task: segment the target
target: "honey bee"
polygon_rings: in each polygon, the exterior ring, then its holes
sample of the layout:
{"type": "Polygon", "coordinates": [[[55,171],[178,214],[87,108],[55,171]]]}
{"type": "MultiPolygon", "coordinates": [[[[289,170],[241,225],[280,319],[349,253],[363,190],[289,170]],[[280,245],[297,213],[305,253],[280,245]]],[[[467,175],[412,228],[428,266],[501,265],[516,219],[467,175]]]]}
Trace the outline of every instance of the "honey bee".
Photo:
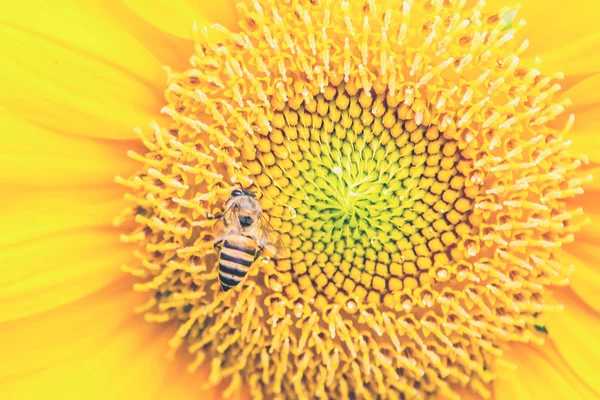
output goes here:
{"type": "Polygon", "coordinates": [[[241,282],[257,258],[264,253],[268,256],[277,259],[290,257],[289,250],[283,243],[280,237],[266,219],[260,204],[253,193],[242,189],[234,189],[225,204],[224,213],[213,216],[206,215],[210,219],[217,219],[213,231],[213,235],[215,239],[214,245],[218,252],[218,264],[219,280],[223,291],[227,291],[241,282]]]}

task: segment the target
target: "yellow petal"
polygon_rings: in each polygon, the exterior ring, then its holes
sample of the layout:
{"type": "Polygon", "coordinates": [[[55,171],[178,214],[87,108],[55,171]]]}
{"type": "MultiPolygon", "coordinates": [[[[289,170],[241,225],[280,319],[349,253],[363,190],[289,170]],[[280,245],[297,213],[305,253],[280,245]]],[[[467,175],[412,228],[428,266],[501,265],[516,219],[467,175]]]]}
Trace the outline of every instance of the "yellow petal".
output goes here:
{"type": "Polygon", "coordinates": [[[131,279],[124,279],[91,295],[85,297],[74,303],[52,309],[47,312],[15,321],[0,323],[0,343],[4,362],[0,363],[0,379],[23,374],[44,368],[87,351],[96,346],[100,347],[104,339],[118,330],[120,326],[131,319],[131,311],[138,303],[143,301],[138,294],[131,290],[131,279]]]}
{"type": "Polygon", "coordinates": [[[578,131],[577,134],[569,135],[572,139],[572,143],[568,150],[575,156],[584,155],[588,157],[590,161],[596,162],[596,163],[600,162],[600,142],[594,140],[594,136],[598,134],[598,131],[592,132],[586,132],[578,131]]]}
{"type": "Polygon", "coordinates": [[[237,26],[236,19],[235,1],[204,1],[200,2],[194,1],[182,1],[156,0],[150,3],[143,0],[124,0],[125,4],[139,16],[160,29],[172,35],[182,38],[192,40],[192,27],[194,20],[199,27],[208,26],[217,23],[234,30],[237,26]]]}
{"type": "MultiPolygon", "coordinates": [[[[600,205],[597,201],[598,197],[597,196],[600,191],[600,160],[591,160],[590,165],[586,166],[582,174],[591,175],[592,177],[592,181],[584,185],[584,190],[585,192],[583,196],[580,196],[586,210],[595,209],[600,209],[600,205]]],[[[572,200],[578,200],[576,198],[572,200]]]]}
{"type": "MultiPolygon", "coordinates": [[[[208,362],[211,360],[206,360],[199,372],[194,373],[190,373],[186,367],[192,360],[185,357],[178,353],[176,361],[167,366],[167,372],[163,380],[163,384],[158,387],[151,397],[152,400],[163,400],[167,399],[182,400],[195,400],[207,398],[223,399],[222,392],[227,389],[229,382],[222,382],[218,387],[212,388],[203,388],[208,378],[208,362]]],[[[246,387],[243,387],[238,393],[233,395],[232,400],[247,400],[251,399],[250,395],[246,387]]]]}
{"type": "Polygon", "coordinates": [[[189,381],[187,386],[181,388],[179,380],[170,380],[175,372],[185,374],[180,358],[170,362],[166,357],[168,338],[174,333],[164,325],[153,325],[145,323],[140,315],[133,315],[131,309],[144,300],[130,290],[131,281],[125,281],[85,298],[74,304],[56,309],[43,315],[12,323],[0,325],[0,349],[4,358],[0,370],[0,398],[9,399],[59,398],[64,399],[148,399],[158,392],[167,394],[161,399],[219,399],[215,390],[202,390],[202,384],[207,378],[207,373],[203,370],[193,375],[194,381],[189,381]],[[170,392],[186,395],[182,397],[171,397],[170,392]]]}
{"type": "Polygon", "coordinates": [[[187,0],[190,5],[196,10],[196,12],[202,15],[204,20],[211,23],[218,23],[232,30],[239,30],[238,21],[239,15],[237,12],[236,6],[239,2],[239,0],[227,0],[219,2],[213,2],[209,0],[196,1],[192,0],[187,0]]]}
{"type": "MultiPolygon", "coordinates": [[[[598,43],[600,43],[600,34],[596,33],[584,32],[581,37],[574,36],[572,41],[563,43],[559,46],[553,47],[539,46],[539,55],[543,62],[542,66],[550,72],[562,72],[566,75],[584,75],[600,71],[600,55],[598,43]]],[[[535,46],[527,53],[535,57],[535,46]]],[[[552,43],[553,40],[549,40],[544,44],[552,43]]],[[[576,25],[576,23],[571,23],[571,25],[576,25]]]]}
{"type": "MultiPolygon", "coordinates": [[[[586,217],[590,218],[589,223],[584,224],[581,228],[581,231],[576,234],[576,240],[574,244],[567,245],[567,249],[571,251],[573,254],[577,254],[577,244],[581,241],[588,243],[596,247],[600,246],[600,204],[597,203],[600,196],[600,192],[597,188],[600,184],[599,180],[600,176],[595,172],[600,172],[600,168],[595,168],[590,171],[594,177],[594,182],[585,186],[585,193],[577,198],[571,200],[568,204],[583,208],[586,217]]],[[[600,264],[594,263],[592,265],[600,268],[600,264]]],[[[592,254],[591,248],[586,254],[592,254]]]]}
{"type": "MultiPolygon", "coordinates": [[[[585,155],[591,162],[600,163],[600,140],[598,140],[598,134],[600,131],[600,117],[590,115],[591,113],[579,111],[575,115],[575,125],[567,137],[572,142],[569,148],[570,153],[577,156],[580,155],[585,155]]],[[[597,113],[600,108],[597,107],[595,112],[597,113]]]]}
{"type": "Polygon", "coordinates": [[[568,149],[571,154],[576,155],[585,155],[591,162],[600,163],[600,141],[598,135],[600,128],[600,97],[598,94],[600,91],[600,72],[584,79],[576,79],[574,85],[560,95],[564,99],[569,99],[572,103],[558,119],[552,122],[553,126],[559,129],[565,126],[569,117],[574,114],[574,124],[566,136],[572,142],[568,149]]]}
{"type": "Polygon", "coordinates": [[[73,4],[61,2],[37,2],[35,6],[21,2],[13,2],[10,7],[4,7],[0,19],[0,103],[9,108],[19,116],[36,124],[72,134],[114,138],[130,138],[134,136],[131,127],[145,125],[157,115],[163,103],[164,72],[154,56],[124,30],[112,23],[110,19],[101,19],[85,12],[73,4]]]}
{"type": "Polygon", "coordinates": [[[13,320],[46,311],[81,298],[102,288],[123,275],[119,266],[131,260],[131,249],[119,243],[119,233],[115,229],[82,228],[16,245],[3,249],[0,254],[0,321],[13,320]]]}
{"type": "Polygon", "coordinates": [[[600,203],[597,202],[600,197],[600,167],[597,166],[593,167],[587,167],[582,171],[582,175],[591,175],[593,178],[592,182],[588,183],[583,186],[584,190],[584,194],[568,200],[569,209],[583,208],[584,216],[589,220],[580,226],[580,231],[575,234],[576,239],[574,243],[565,244],[563,248],[581,261],[597,271],[600,271],[600,264],[596,261],[597,257],[597,249],[600,245],[600,203]]]}
{"type": "MultiPolygon", "coordinates": [[[[167,33],[152,24],[141,17],[120,0],[106,0],[104,1],[81,1],[79,4],[85,11],[101,19],[105,19],[111,21],[114,25],[122,28],[141,45],[150,51],[160,64],[172,67],[175,70],[183,70],[189,68],[189,56],[193,51],[193,42],[167,33]]],[[[151,2],[146,2],[146,7],[150,7],[155,3],[151,2]]]]}
{"type": "MultiPolygon", "coordinates": [[[[572,87],[565,91],[561,97],[570,99],[572,103],[571,109],[576,111],[579,108],[587,108],[600,105],[600,74],[595,74],[582,80],[572,87]]],[[[599,109],[589,110],[596,113],[597,113],[599,109]]]]}
{"type": "MultiPolygon", "coordinates": [[[[600,340],[599,336],[600,328],[600,315],[572,296],[569,290],[555,291],[555,299],[566,308],[561,312],[550,313],[546,316],[548,332],[561,356],[576,375],[590,387],[596,394],[596,398],[600,397],[600,381],[598,377],[598,369],[600,365],[600,340]]],[[[596,291],[596,302],[600,292],[596,291]]]]}
{"type": "MultiPolygon", "coordinates": [[[[504,356],[504,359],[508,360],[514,364],[510,366],[504,366],[498,367],[498,378],[493,383],[493,396],[494,400],[510,400],[514,399],[525,400],[532,400],[537,398],[529,390],[520,374],[520,370],[524,367],[516,368],[516,362],[511,358],[514,358],[514,349],[504,356]]],[[[533,351],[528,348],[524,348],[526,352],[532,353],[533,351]]]]}
{"type": "Polygon", "coordinates": [[[574,154],[585,154],[591,161],[600,162],[600,140],[598,136],[600,129],[600,72],[584,79],[580,79],[576,84],[564,92],[561,96],[571,101],[572,105],[568,107],[565,113],[563,113],[557,122],[557,126],[563,126],[570,114],[574,114],[575,118],[575,122],[572,128],[568,134],[568,138],[572,141],[569,151],[574,154]]]}
{"type": "Polygon", "coordinates": [[[70,185],[102,185],[113,182],[116,174],[125,175],[134,171],[140,166],[126,156],[126,149],[139,147],[138,143],[126,142],[122,143],[108,140],[72,136],[43,128],[20,119],[6,109],[0,107],[0,130],[3,134],[0,151],[0,182],[3,186],[8,185],[30,186],[34,185],[45,186],[70,185]]]}
{"type": "Polygon", "coordinates": [[[596,5],[585,0],[575,0],[568,6],[561,0],[533,0],[523,4],[517,17],[523,18],[527,24],[522,30],[523,36],[527,37],[531,42],[530,50],[534,53],[540,55],[554,51],[561,48],[565,48],[577,40],[597,33],[597,22],[600,17],[600,8],[596,5]]]}
{"type": "Polygon", "coordinates": [[[583,225],[580,231],[575,234],[576,239],[574,243],[565,244],[560,252],[555,253],[563,266],[574,266],[574,271],[570,279],[570,285],[577,296],[598,312],[600,312],[599,294],[600,290],[600,255],[598,250],[600,246],[600,205],[598,201],[600,194],[598,188],[600,175],[596,172],[600,172],[600,168],[593,168],[585,173],[592,173],[596,179],[590,184],[584,186],[585,194],[569,200],[570,207],[574,208],[583,207],[585,217],[590,218],[589,222],[583,225]]]}
{"type": "Polygon", "coordinates": [[[581,75],[600,71],[600,53],[598,47],[600,37],[597,27],[597,22],[600,18],[600,9],[595,2],[584,0],[575,0],[567,4],[562,0],[534,0],[523,2],[515,0],[486,0],[486,10],[492,12],[504,7],[521,4],[515,22],[524,19],[527,25],[519,29],[515,40],[521,41],[525,39],[529,40],[530,44],[524,56],[526,62],[532,62],[536,56],[543,60],[542,68],[547,71],[561,71],[568,75],[581,75]]]}
{"type": "Polygon", "coordinates": [[[568,246],[562,251],[558,253],[559,260],[564,266],[573,265],[575,269],[570,279],[571,286],[576,295],[588,304],[592,308],[600,313],[600,304],[599,300],[600,286],[600,264],[599,245],[594,245],[578,240],[575,244],[568,246]]]}
{"type": "Polygon", "coordinates": [[[515,369],[498,363],[497,369],[499,376],[493,383],[495,400],[511,400],[515,399],[524,400],[551,399],[588,400],[597,399],[596,394],[580,380],[578,376],[574,374],[556,352],[549,340],[544,346],[540,347],[531,345],[511,344],[510,350],[506,351],[502,358],[502,362],[513,364],[515,369]]]}
{"type": "Polygon", "coordinates": [[[0,249],[26,241],[30,241],[67,232],[76,229],[106,226],[114,218],[125,208],[126,204],[122,197],[122,190],[114,185],[106,188],[78,187],[39,189],[30,189],[19,187],[8,187],[7,191],[11,192],[11,196],[0,196],[0,217],[2,224],[0,231],[0,249]]]}

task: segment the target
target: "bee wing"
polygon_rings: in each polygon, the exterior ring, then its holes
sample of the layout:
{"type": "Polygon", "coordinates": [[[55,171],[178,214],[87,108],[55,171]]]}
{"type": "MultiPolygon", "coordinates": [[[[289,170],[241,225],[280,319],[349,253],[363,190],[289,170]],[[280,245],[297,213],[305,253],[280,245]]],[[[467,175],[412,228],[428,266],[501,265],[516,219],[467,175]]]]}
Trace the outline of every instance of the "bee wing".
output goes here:
{"type": "Polygon", "coordinates": [[[266,255],[278,259],[290,258],[290,251],[282,241],[280,236],[265,217],[261,214],[260,221],[260,235],[256,243],[265,251],[266,255]]]}
{"type": "Polygon", "coordinates": [[[236,224],[237,220],[237,208],[231,207],[219,218],[218,218],[213,227],[212,234],[215,243],[221,242],[229,233],[237,228],[236,224]]]}

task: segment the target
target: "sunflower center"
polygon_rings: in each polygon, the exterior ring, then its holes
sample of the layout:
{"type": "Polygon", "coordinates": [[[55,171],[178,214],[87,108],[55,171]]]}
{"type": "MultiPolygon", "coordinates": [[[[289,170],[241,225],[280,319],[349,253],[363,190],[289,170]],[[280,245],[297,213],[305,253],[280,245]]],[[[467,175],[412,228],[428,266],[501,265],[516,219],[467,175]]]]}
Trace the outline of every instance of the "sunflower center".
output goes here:
{"type": "Polygon", "coordinates": [[[391,307],[397,304],[392,293],[448,279],[450,261],[460,255],[455,249],[460,237],[470,229],[467,219],[471,201],[465,194],[465,177],[460,171],[467,161],[461,154],[456,141],[444,138],[437,127],[430,127],[429,117],[423,112],[424,103],[417,101],[411,107],[401,104],[385,89],[378,93],[342,83],[336,87],[330,86],[317,95],[314,102],[301,106],[288,106],[273,115],[273,130],[257,144],[258,161],[251,161],[250,169],[259,172],[253,177],[271,208],[272,225],[287,236],[292,251],[294,279],[305,294],[316,299],[319,306],[348,297],[378,304],[382,302],[391,307]]]}
{"type": "Polygon", "coordinates": [[[556,308],[544,301],[545,286],[566,284],[568,271],[554,259],[553,249],[573,239],[582,210],[568,210],[565,199],[580,193],[587,178],[578,178],[576,170],[585,159],[571,156],[562,131],[548,125],[568,103],[554,100],[560,75],[544,76],[537,69],[519,65],[519,56],[528,45],[511,43],[517,29],[506,26],[507,9],[489,15],[481,2],[467,7],[464,1],[311,2],[255,2],[240,5],[242,33],[232,33],[221,27],[195,31],[196,44],[189,71],[169,73],[165,112],[174,121],[165,129],[153,124],[150,133],[138,132],[149,152],[129,155],[145,164],[139,174],[121,182],[132,188],[134,205],[123,214],[136,222],[136,228],[122,240],[138,243],[139,265],[124,268],[147,281],[135,287],[152,294],[142,310],[151,321],[176,320],[180,328],[170,344],[176,349],[185,343],[196,357],[192,369],[211,358],[211,384],[232,377],[226,396],[248,381],[254,398],[403,398],[456,397],[451,384],[465,387],[489,397],[489,383],[498,373],[494,363],[507,341],[542,342],[543,314],[556,308]],[[214,222],[204,216],[215,213],[239,186],[256,191],[264,214],[291,253],[290,259],[254,263],[240,284],[228,292],[220,291],[214,222]]]}

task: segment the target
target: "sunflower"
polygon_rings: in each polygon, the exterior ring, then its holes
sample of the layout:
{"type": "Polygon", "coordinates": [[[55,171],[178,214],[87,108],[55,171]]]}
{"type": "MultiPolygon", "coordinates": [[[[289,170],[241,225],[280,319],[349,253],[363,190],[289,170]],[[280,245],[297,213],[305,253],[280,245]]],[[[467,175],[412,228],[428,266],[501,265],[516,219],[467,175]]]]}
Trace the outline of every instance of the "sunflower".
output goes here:
{"type": "Polygon", "coordinates": [[[10,4],[0,17],[3,49],[1,109],[4,234],[0,243],[2,398],[13,399],[41,397],[111,398],[458,398],[598,398],[600,274],[597,269],[598,215],[596,175],[600,154],[596,139],[600,61],[596,26],[600,9],[588,2],[530,1],[519,9],[506,1],[297,1],[199,2],[129,1],[10,4]],[[258,259],[242,282],[227,292],[220,291],[213,225],[206,215],[222,211],[223,204],[237,187],[254,191],[271,226],[291,253],[288,259],[258,259]]]}

